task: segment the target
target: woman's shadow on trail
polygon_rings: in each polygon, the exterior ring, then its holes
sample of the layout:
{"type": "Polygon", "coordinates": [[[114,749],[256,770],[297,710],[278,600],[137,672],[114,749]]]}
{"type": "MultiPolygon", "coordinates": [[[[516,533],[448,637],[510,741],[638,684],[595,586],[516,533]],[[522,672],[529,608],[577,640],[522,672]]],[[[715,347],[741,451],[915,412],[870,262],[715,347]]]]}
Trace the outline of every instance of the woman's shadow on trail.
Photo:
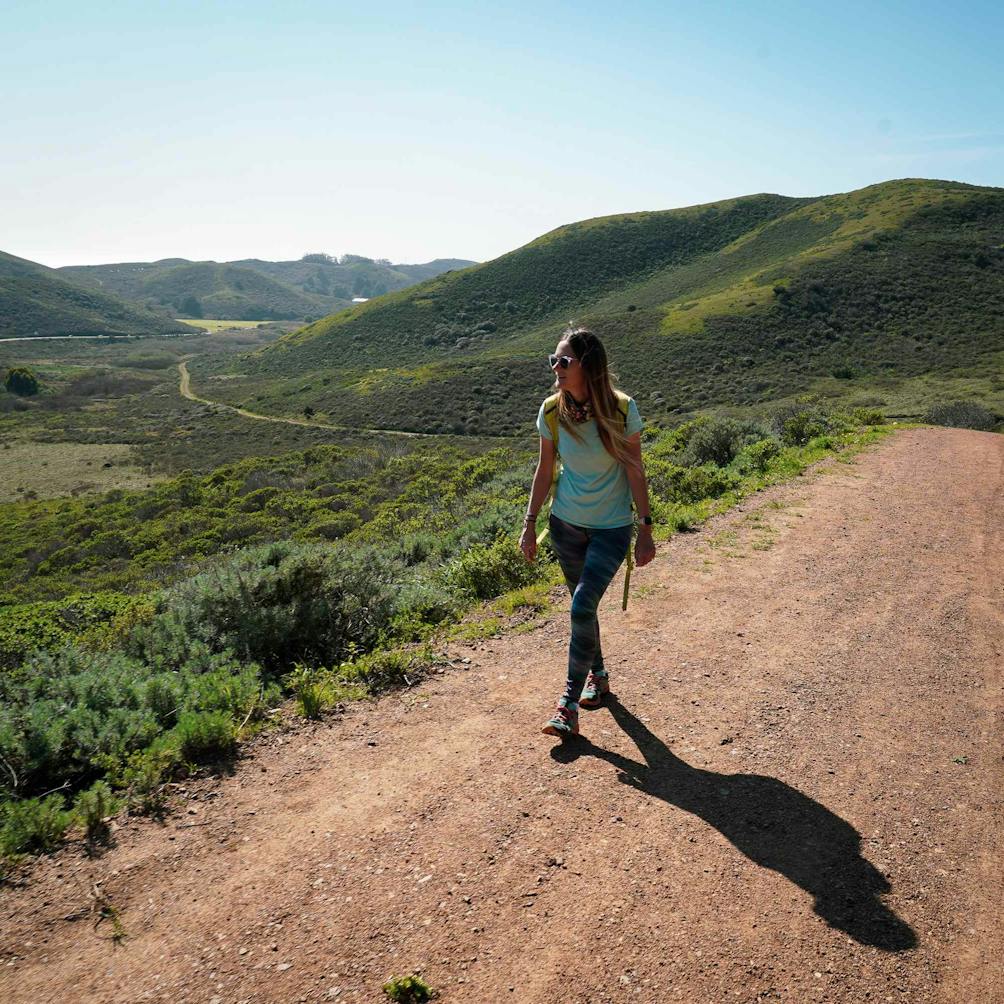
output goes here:
{"type": "Polygon", "coordinates": [[[692,767],[677,757],[611,694],[604,702],[619,726],[634,742],[647,762],[643,764],[580,739],[553,748],[552,757],[566,763],[586,754],[612,763],[620,772],[619,779],[650,795],[697,816],[715,828],[755,864],[775,870],[815,897],[814,911],[831,926],[845,932],[857,942],[888,951],[903,951],[917,946],[915,931],[882,903],[879,895],[890,890],[889,882],[861,855],[859,834],[849,823],[797,790],[772,777],[749,774],[724,774],[692,767]]]}

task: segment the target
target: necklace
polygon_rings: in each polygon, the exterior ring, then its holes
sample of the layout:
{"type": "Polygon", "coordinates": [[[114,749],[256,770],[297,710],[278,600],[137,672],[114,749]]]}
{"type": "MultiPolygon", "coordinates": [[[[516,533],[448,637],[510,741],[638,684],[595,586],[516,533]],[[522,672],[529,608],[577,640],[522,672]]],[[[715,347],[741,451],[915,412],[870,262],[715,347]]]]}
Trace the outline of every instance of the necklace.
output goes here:
{"type": "Polygon", "coordinates": [[[577,402],[571,394],[568,394],[569,409],[573,420],[577,423],[582,423],[589,420],[593,417],[593,412],[592,403],[590,399],[581,404],[577,402]]]}

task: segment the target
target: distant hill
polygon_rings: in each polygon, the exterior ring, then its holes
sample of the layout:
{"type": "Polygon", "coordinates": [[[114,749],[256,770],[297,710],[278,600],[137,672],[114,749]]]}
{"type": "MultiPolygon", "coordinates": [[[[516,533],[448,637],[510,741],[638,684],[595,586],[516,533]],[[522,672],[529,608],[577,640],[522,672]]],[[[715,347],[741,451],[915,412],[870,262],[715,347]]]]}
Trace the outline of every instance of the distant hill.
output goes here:
{"type": "Polygon", "coordinates": [[[296,261],[270,261],[250,259],[226,263],[195,262],[174,258],[151,262],[124,263],[90,266],[66,266],[58,271],[73,280],[152,307],[166,308],[178,316],[249,320],[262,319],[302,319],[318,317],[349,306],[354,298],[378,296],[472,263],[451,258],[417,265],[394,265],[349,254],[338,259],[317,253],[296,261]]]}
{"type": "Polygon", "coordinates": [[[175,332],[190,332],[194,330],[162,312],[155,312],[103,291],[87,288],[54,270],[40,264],[0,252],[0,338],[27,337],[38,335],[161,334],[175,332]]]}
{"type": "MultiPolygon", "coordinates": [[[[942,181],[900,180],[840,195],[798,199],[762,194],[685,209],[604,217],[564,226],[494,261],[442,276],[327,317],[231,364],[237,375],[220,392],[274,414],[295,413],[308,405],[329,420],[364,426],[471,433],[526,430],[551,381],[545,360],[569,318],[590,324],[605,338],[624,386],[639,398],[645,417],[669,419],[708,407],[754,405],[809,391],[838,395],[857,388],[863,392],[933,373],[950,380],[978,373],[999,383],[1004,351],[1004,190],[942,181]]],[[[196,360],[192,368],[196,382],[222,364],[196,360]]]]}

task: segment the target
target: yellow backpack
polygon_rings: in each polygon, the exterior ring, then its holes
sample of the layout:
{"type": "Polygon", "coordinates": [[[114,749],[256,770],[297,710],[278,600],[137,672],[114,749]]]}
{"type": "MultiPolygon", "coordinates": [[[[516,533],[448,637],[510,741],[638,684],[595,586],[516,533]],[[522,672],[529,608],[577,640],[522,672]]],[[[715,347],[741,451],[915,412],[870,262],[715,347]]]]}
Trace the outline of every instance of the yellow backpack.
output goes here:
{"type": "MultiPolygon", "coordinates": [[[[543,504],[552,503],[560,471],[560,455],[558,451],[559,405],[560,391],[546,398],[544,405],[544,418],[554,444],[555,460],[551,485],[543,504]]],[[[622,611],[627,609],[629,585],[633,561],[632,546],[629,544],[622,602],[622,611]]],[[[615,389],[622,425],[622,432],[626,425],[630,399],[628,395],[615,389]]],[[[549,531],[547,523],[537,537],[538,546],[543,542],[549,531]]]]}

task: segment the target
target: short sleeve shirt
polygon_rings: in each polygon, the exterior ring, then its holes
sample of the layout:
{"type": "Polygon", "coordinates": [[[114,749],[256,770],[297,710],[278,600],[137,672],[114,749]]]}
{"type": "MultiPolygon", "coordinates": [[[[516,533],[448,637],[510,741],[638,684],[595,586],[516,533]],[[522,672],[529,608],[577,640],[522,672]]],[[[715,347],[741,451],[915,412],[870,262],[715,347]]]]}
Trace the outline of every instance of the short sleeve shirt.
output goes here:
{"type": "MultiPolygon", "coordinates": [[[[582,439],[577,440],[559,424],[557,449],[561,460],[561,469],[550,512],[561,519],[576,526],[599,529],[620,527],[632,523],[630,487],[624,467],[609,454],[600,440],[595,419],[574,426],[582,439]]],[[[630,436],[644,428],[635,400],[629,398],[625,431],[630,436]]],[[[551,439],[542,402],[537,419],[537,429],[542,438],[551,439]]]]}

